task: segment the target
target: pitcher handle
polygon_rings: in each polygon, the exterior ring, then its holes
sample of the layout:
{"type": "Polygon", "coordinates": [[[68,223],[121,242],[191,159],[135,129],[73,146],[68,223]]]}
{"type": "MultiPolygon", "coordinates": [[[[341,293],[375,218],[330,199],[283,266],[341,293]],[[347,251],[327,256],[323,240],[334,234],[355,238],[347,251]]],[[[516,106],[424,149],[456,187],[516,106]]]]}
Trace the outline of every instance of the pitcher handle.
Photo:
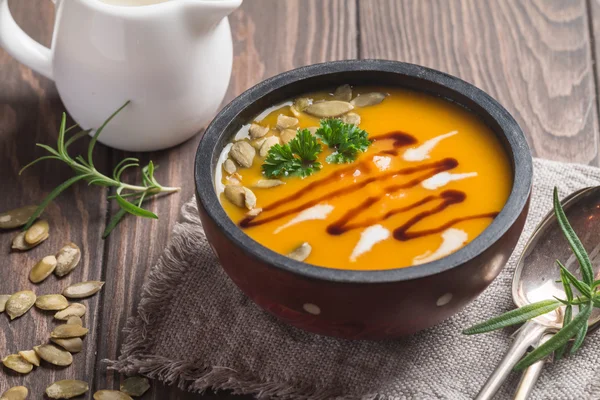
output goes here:
{"type": "Polygon", "coordinates": [[[52,54],[51,50],[34,40],[21,29],[13,18],[8,5],[8,0],[0,0],[0,47],[4,48],[7,52],[17,60],[28,67],[46,77],[52,80],[52,54]]]}

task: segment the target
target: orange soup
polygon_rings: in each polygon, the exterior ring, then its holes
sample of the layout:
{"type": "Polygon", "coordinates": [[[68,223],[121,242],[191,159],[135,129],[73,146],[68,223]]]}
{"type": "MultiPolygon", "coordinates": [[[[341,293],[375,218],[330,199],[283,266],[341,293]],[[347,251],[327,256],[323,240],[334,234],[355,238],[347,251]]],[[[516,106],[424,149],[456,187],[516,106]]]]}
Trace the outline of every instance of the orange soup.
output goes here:
{"type": "Polygon", "coordinates": [[[512,186],[513,178],[511,166],[502,145],[492,131],[473,113],[444,99],[404,89],[372,87],[352,87],[345,85],[330,92],[313,93],[269,108],[241,129],[219,158],[215,182],[223,207],[232,220],[248,235],[264,246],[284,255],[322,267],[357,270],[383,270],[418,265],[444,257],[456,251],[477,237],[493,220],[504,206],[512,186]]]}

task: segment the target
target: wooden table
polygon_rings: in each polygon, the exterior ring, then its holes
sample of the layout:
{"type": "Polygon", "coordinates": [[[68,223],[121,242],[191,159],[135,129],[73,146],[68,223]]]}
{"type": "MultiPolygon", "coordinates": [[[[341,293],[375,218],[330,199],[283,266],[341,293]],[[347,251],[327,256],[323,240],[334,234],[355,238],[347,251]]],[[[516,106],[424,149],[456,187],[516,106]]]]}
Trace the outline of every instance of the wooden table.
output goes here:
{"type": "MultiPolygon", "coordinates": [[[[234,69],[227,101],[267,77],[299,66],[329,60],[353,58],[385,58],[421,64],[453,74],[471,82],[490,93],[510,111],[525,131],[535,156],[598,165],[598,77],[596,63],[600,46],[595,39],[600,33],[600,0],[479,1],[471,0],[248,0],[230,17],[235,45],[234,69]]],[[[56,379],[75,378],[89,381],[92,391],[118,387],[120,377],[107,369],[102,360],[116,358],[124,338],[122,331],[128,317],[135,313],[143,280],[166,244],[180,207],[193,193],[193,156],[201,135],[169,151],[134,155],[161,165],[156,175],[161,183],[183,186],[183,192],[151,203],[147,206],[161,217],[159,222],[128,217],[106,241],[101,239],[102,230],[116,209],[107,202],[108,191],[82,184],[66,192],[48,208],[45,215],[52,225],[51,237],[44,245],[24,254],[9,253],[9,244],[15,232],[0,233],[2,252],[0,267],[0,294],[34,287],[27,279],[29,269],[37,259],[55,251],[67,240],[75,241],[84,251],[83,264],[71,275],[60,281],[52,277],[34,289],[39,293],[58,293],[67,283],[90,279],[107,281],[102,293],[85,302],[90,306],[84,325],[90,328],[83,353],[77,354],[73,365],[65,369],[41,367],[26,376],[16,376],[5,369],[0,372],[0,392],[10,386],[24,384],[30,388],[33,400],[40,398],[44,388],[56,379]]],[[[56,138],[62,106],[53,83],[14,61],[0,49],[0,211],[38,202],[56,185],[70,177],[69,169],[52,162],[35,167],[18,178],[19,168],[43,153],[33,143],[52,143],[56,138]]],[[[12,323],[0,317],[0,356],[44,342],[55,323],[51,317],[34,310],[12,323]]],[[[50,44],[53,22],[53,3],[40,0],[11,0],[10,5],[16,19],[29,34],[46,45],[50,44]]],[[[226,394],[191,395],[153,382],[153,388],[143,399],[241,398],[226,394]]],[[[126,154],[99,145],[95,163],[106,171],[126,154]]]]}

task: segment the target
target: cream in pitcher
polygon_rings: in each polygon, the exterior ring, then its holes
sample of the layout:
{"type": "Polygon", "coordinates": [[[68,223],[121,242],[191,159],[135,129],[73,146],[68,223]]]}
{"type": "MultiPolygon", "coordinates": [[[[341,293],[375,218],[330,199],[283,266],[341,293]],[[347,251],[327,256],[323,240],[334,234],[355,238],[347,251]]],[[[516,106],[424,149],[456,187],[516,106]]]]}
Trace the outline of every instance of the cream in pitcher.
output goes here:
{"type": "Polygon", "coordinates": [[[132,151],[149,151],[171,147],[188,139],[206,125],[217,110],[227,90],[232,67],[233,53],[231,33],[227,16],[241,4],[242,0],[57,0],[55,25],[51,48],[43,46],[32,39],[13,20],[7,0],[0,0],[0,46],[19,61],[41,74],[55,81],[60,96],[69,114],[85,129],[99,127],[106,118],[128,100],[132,101],[101,134],[99,141],[112,147],[132,151]]]}

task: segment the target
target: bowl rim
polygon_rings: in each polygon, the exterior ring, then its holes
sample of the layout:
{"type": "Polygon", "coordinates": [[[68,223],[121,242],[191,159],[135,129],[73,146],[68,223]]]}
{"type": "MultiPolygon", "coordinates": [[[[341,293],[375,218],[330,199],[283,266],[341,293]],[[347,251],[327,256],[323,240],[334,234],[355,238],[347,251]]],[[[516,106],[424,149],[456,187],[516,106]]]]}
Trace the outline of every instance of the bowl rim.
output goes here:
{"type": "Polygon", "coordinates": [[[272,267],[307,278],[340,283],[387,283],[411,280],[435,275],[460,266],[474,259],[503,237],[519,217],[526,205],[530,195],[533,177],[533,165],[530,150],[522,130],[509,112],[487,93],[471,84],[451,75],[419,65],[389,60],[364,59],[356,60],[333,61],[305,66],[288,71],[262,81],[239,95],[221,110],[206,129],[197,149],[194,171],[197,201],[201,203],[206,213],[228,239],[250,256],[272,267]],[[513,154],[514,166],[514,181],[509,197],[499,214],[483,232],[461,249],[443,258],[420,265],[381,270],[346,270],[323,267],[294,260],[273,251],[257,242],[245,233],[231,220],[222,207],[215,191],[214,184],[213,158],[219,156],[221,149],[215,152],[220,137],[236,116],[256,101],[297,81],[323,75],[355,71],[397,73],[413,79],[424,80],[447,88],[473,101],[500,126],[513,154]]]}

